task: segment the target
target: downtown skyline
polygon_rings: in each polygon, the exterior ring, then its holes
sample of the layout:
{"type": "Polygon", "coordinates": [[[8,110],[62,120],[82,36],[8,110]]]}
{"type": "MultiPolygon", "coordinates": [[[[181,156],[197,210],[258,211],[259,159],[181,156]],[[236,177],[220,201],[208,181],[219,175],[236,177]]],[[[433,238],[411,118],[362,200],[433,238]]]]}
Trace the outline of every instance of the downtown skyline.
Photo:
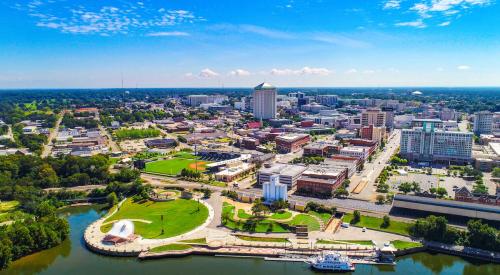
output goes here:
{"type": "Polygon", "coordinates": [[[125,87],[251,87],[266,80],[278,86],[295,87],[312,86],[316,87],[445,86],[500,86],[500,33],[499,4],[493,0],[404,0],[348,1],[254,1],[236,3],[224,0],[209,3],[201,1],[83,1],[36,0],[32,1],[0,1],[0,88],[104,88],[121,87],[122,78],[125,87]]]}

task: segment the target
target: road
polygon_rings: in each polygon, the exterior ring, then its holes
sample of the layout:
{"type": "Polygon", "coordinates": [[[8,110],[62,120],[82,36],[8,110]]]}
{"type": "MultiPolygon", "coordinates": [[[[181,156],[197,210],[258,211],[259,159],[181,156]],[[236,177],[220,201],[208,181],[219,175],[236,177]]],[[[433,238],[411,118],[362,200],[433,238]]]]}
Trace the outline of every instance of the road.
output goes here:
{"type": "Polygon", "coordinates": [[[358,194],[350,194],[351,197],[359,200],[374,201],[376,200],[376,192],[375,181],[378,176],[387,164],[393,154],[397,152],[400,144],[401,132],[400,130],[394,130],[393,134],[390,136],[388,141],[385,147],[385,151],[381,152],[376,159],[372,160],[372,163],[366,162],[363,170],[360,174],[356,174],[351,178],[350,191],[354,190],[359,183],[363,180],[367,181],[366,187],[358,194]]]}
{"type": "Polygon", "coordinates": [[[12,125],[8,125],[8,131],[6,135],[10,140],[15,141],[14,138],[12,130],[12,125]]]}
{"type": "Polygon", "coordinates": [[[59,115],[58,120],[57,120],[54,128],[52,129],[51,130],[49,135],[47,145],[46,143],[43,147],[43,150],[41,156],[43,158],[49,156],[52,150],[52,140],[53,140],[57,137],[62,119],[63,119],[64,115],[67,111],[68,110],[63,110],[59,115]]]}
{"type": "MultiPolygon", "coordinates": [[[[354,210],[359,210],[363,212],[374,213],[381,215],[389,213],[392,205],[380,205],[370,202],[353,199],[339,199],[335,198],[327,199],[321,199],[294,195],[290,195],[288,200],[307,204],[307,202],[313,201],[327,206],[334,207],[341,211],[346,211],[350,212],[354,210]]],[[[146,174],[142,173],[140,177],[153,186],[158,187],[164,187],[168,186],[172,187],[195,188],[201,188],[199,187],[207,188],[213,191],[218,192],[226,189],[230,189],[228,186],[227,188],[208,185],[203,185],[199,183],[181,180],[175,178],[155,175],[146,174]]],[[[239,190],[237,191],[246,194],[250,194],[258,196],[262,196],[262,190],[260,189],[252,188],[252,189],[239,190]]]]}
{"type": "Polygon", "coordinates": [[[107,136],[106,137],[108,141],[108,144],[110,148],[112,153],[120,152],[121,150],[117,143],[114,141],[108,131],[101,125],[100,120],[98,126],[101,133],[101,135],[107,136]]]}

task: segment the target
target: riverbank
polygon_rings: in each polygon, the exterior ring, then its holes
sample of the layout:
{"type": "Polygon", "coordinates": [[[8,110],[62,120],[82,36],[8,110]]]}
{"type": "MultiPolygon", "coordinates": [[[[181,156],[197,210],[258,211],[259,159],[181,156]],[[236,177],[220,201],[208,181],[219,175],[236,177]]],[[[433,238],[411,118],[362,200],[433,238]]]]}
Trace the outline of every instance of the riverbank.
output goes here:
{"type": "MultiPolygon", "coordinates": [[[[82,236],[87,226],[101,217],[106,213],[101,206],[94,205],[92,206],[70,207],[63,210],[61,214],[66,216],[71,228],[70,237],[59,246],[23,258],[12,263],[8,269],[0,270],[0,275],[37,274],[45,275],[58,274],[84,275],[89,274],[119,274],[126,275],[141,274],[162,275],[166,272],[171,275],[231,275],[235,274],[242,275],[267,274],[280,275],[317,275],[303,263],[276,261],[266,261],[260,258],[246,257],[204,257],[196,255],[173,258],[161,258],[153,260],[140,261],[135,257],[107,257],[90,251],[82,241],[82,236]]],[[[467,275],[484,274],[500,274],[500,265],[442,254],[424,252],[398,257],[394,266],[358,265],[354,274],[364,274],[385,275],[389,273],[429,275],[438,274],[463,274],[467,275]]]]}

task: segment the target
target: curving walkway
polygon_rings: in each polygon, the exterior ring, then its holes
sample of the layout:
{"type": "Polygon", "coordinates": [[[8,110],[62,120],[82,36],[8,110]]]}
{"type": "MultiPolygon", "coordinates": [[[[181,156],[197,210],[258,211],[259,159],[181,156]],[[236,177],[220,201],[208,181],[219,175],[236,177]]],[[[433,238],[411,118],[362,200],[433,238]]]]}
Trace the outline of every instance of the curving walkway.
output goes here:
{"type": "MultiPolygon", "coordinates": [[[[211,223],[214,218],[214,210],[210,204],[203,200],[199,201],[209,209],[209,215],[203,224],[188,232],[177,236],[163,239],[145,239],[140,237],[130,242],[119,245],[111,245],[103,244],[102,240],[106,235],[106,233],[101,232],[100,228],[103,224],[105,220],[113,215],[118,211],[118,207],[111,213],[101,218],[88,226],[84,233],[84,241],[91,250],[99,253],[118,256],[128,256],[137,255],[141,252],[146,251],[154,247],[176,242],[196,234],[206,228],[211,223]]],[[[118,205],[120,206],[126,200],[122,200],[118,205]]]]}

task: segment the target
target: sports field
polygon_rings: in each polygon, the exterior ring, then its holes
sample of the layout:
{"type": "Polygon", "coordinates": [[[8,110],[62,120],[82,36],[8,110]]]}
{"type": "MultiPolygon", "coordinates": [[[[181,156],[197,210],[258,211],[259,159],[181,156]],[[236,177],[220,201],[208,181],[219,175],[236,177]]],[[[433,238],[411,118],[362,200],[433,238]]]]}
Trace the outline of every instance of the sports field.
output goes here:
{"type": "Polygon", "coordinates": [[[206,166],[209,162],[199,160],[195,157],[191,155],[182,154],[171,159],[166,160],[162,160],[151,162],[146,163],[145,171],[147,172],[164,174],[169,175],[176,175],[180,174],[181,170],[186,168],[192,170],[205,171],[206,166]]]}
{"type": "Polygon", "coordinates": [[[208,217],[208,208],[202,204],[194,200],[177,199],[173,201],[163,202],[155,202],[151,201],[141,202],[133,202],[132,199],[127,199],[121,206],[119,211],[105,221],[101,229],[102,233],[110,230],[114,221],[125,219],[130,219],[134,222],[135,228],[135,233],[145,238],[157,239],[160,238],[166,238],[183,234],[190,231],[203,224],[208,217]]]}

